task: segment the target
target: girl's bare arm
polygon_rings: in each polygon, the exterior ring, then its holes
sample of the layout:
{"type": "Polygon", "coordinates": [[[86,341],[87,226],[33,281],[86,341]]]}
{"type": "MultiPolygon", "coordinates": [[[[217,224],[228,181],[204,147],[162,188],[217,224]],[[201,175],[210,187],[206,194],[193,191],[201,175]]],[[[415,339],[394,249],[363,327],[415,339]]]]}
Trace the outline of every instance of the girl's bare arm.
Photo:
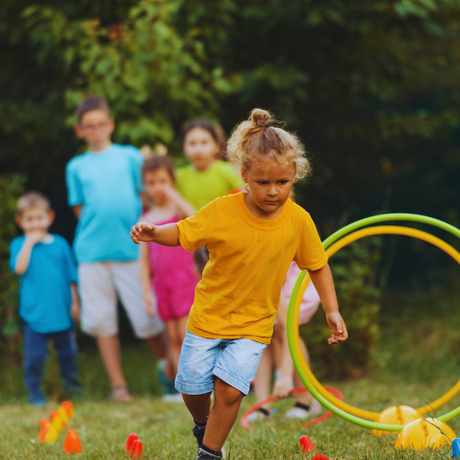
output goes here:
{"type": "Polygon", "coordinates": [[[71,292],[72,298],[71,313],[70,311],[71,316],[74,320],[79,321],[81,312],[80,306],[80,302],[78,292],[77,285],[73,283],[72,285],[71,283],[71,292]]]}
{"type": "Polygon", "coordinates": [[[141,281],[144,294],[145,298],[148,294],[150,297],[150,292],[151,288],[150,283],[151,274],[150,269],[149,250],[147,244],[142,244],[141,246],[140,269],[141,281]]]}
{"type": "Polygon", "coordinates": [[[35,244],[41,241],[43,241],[46,235],[46,232],[40,231],[34,231],[27,234],[23,244],[16,260],[15,271],[17,275],[22,275],[26,272],[29,265],[32,250],[35,244]]]}
{"type": "Polygon", "coordinates": [[[326,314],[327,321],[332,333],[332,337],[328,339],[328,344],[333,344],[341,342],[348,338],[348,334],[345,323],[342,318],[339,312],[339,308],[331,271],[329,265],[327,264],[319,270],[309,272],[312,281],[318,293],[321,300],[322,306],[326,314]]]}
{"type": "Polygon", "coordinates": [[[187,202],[183,198],[178,191],[171,187],[169,187],[166,189],[169,197],[177,207],[180,215],[181,220],[191,216],[196,212],[194,208],[187,202]]]}
{"type": "Polygon", "coordinates": [[[180,246],[179,237],[179,232],[175,223],[159,226],[144,222],[140,222],[131,228],[130,235],[134,243],[139,244],[142,242],[149,242],[151,241],[166,246],[180,246]]]}

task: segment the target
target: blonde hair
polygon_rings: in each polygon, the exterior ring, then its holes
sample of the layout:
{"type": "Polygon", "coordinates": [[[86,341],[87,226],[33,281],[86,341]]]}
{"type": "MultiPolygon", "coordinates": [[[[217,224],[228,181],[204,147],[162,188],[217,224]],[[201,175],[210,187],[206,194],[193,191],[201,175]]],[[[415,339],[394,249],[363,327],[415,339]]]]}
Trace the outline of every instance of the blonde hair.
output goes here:
{"type": "Polygon", "coordinates": [[[296,135],[288,132],[281,128],[272,126],[274,119],[270,112],[262,109],[255,108],[251,112],[249,119],[236,126],[227,144],[227,158],[238,171],[244,170],[248,171],[254,162],[261,161],[274,160],[281,164],[290,164],[294,163],[295,169],[295,182],[305,178],[311,173],[311,166],[309,161],[306,157],[305,149],[301,142],[296,135]]]}
{"type": "Polygon", "coordinates": [[[51,209],[49,200],[42,194],[37,192],[28,192],[20,197],[17,207],[17,215],[21,216],[26,210],[37,207],[42,208],[47,211],[51,209]]]}

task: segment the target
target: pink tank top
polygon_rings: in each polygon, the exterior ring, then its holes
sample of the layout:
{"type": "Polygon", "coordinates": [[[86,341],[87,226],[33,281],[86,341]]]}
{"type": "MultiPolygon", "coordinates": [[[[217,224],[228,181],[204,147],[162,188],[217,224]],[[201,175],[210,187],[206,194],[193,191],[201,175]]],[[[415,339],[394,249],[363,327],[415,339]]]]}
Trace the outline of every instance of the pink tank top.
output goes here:
{"type": "MultiPolygon", "coordinates": [[[[174,247],[163,246],[152,242],[148,242],[151,273],[155,284],[172,285],[176,285],[178,289],[182,288],[176,284],[178,281],[187,283],[192,282],[195,286],[200,280],[195,272],[195,266],[193,257],[193,253],[188,252],[180,246],[174,247]]],[[[163,222],[151,222],[157,225],[164,225],[180,221],[179,215],[163,222]]],[[[143,217],[147,219],[149,214],[144,213],[143,217]]]]}

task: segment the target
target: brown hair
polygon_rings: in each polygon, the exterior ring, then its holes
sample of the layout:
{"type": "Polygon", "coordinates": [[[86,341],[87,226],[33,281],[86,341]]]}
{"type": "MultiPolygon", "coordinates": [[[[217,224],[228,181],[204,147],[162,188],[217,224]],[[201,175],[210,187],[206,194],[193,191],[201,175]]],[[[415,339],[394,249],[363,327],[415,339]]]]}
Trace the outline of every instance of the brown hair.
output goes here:
{"type": "Polygon", "coordinates": [[[79,103],[76,110],[76,115],[78,123],[80,123],[83,116],[88,112],[95,110],[101,110],[105,111],[109,116],[110,114],[109,107],[105,99],[98,96],[88,96],[79,103]]]}
{"type": "Polygon", "coordinates": [[[271,125],[275,122],[273,117],[268,111],[256,108],[252,110],[249,119],[236,126],[227,144],[227,156],[230,161],[238,171],[244,170],[248,170],[254,161],[261,161],[274,160],[281,164],[287,164],[294,163],[296,172],[295,181],[298,181],[308,176],[311,170],[311,165],[306,157],[305,150],[301,142],[296,135],[288,132],[281,128],[271,125]]]}
{"type": "Polygon", "coordinates": [[[43,208],[44,210],[49,211],[51,208],[49,200],[43,194],[36,192],[28,192],[20,197],[18,202],[17,209],[17,215],[21,216],[26,210],[37,207],[43,208]]]}
{"type": "Polygon", "coordinates": [[[220,144],[220,138],[218,134],[214,125],[210,121],[202,119],[197,119],[189,122],[185,125],[182,131],[183,140],[185,140],[186,135],[192,130],[196,128],[200,128],[205,130],[209,132],[212,136],[216,143],[220,144]]]}
{"type": "Polygon", "coordinates": [[[217,159],[226,160],[226,142],[227,138],[225,130],[219,125],[215,123],[214,127],[215,131],[219,140],[218,142],[220,147],[220,151],[217,153],[216,157],[217,159]]]}
{"type": "Polygon", "coordinates": [[[144,176],[146,172],[150,171],[154,171],[162,168],[166,169],[170,176],[174,184],[176,180],[174,172],[175,167],[173,162],[171,158],[166,156],[156,155],[152,155],[144,160],[142,168],[142,173],[144,176]]]}

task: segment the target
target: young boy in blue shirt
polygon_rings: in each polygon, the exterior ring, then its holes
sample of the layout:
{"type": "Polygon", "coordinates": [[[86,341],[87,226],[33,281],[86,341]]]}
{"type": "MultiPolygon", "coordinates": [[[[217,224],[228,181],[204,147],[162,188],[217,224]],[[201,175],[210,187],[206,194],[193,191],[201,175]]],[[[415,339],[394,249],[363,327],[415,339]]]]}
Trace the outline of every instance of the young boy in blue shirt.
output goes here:
{"type": "Polygon", "coordinates": [[[45,404],[46,400],[41,388],[44,367],[48,353],[48,342],[53,341],[59,362],[61,374],[64,380],[65,388],[74,394],[82,393],[81,385],[78,379],[77,356],[77,348],[74,334],[72,318],[78,319],[80,313],[79,300],[77,292],[77,272],[71,249],[66,240],[57,234],[49,234],[48,230],[54,219],[54,214],[46,197],[34,192],[23,195],[19,200],[16,221],[19,227],[24,231],[24,235],[14,239],[10,246],[10,266],[12,271],[20,276],[20,302],[19,313],[23,323],[25,383],[29,394],[28,401],[37,407],[45,404]]]}
{"type": "MultiPolygon", "coordinates": [[[[68,164],[66,170],[66,179],[68,191],[68,203],[73,209],[78,221],[74,243],[74,249],[78,263],[79,289],[82,302],[82,331],[95,337],[112,386],[111,399],[129,402],[131,398],[121,367],[117,311],[117,297],[119,296],[137,337],[148,341],[150,346],[160,360],[167,358],[168,352],[166,344],[167,337],[165,327],[158,317],[149,317],[144,308],[144,297],[140,277],[139,248],[132,244],[129,235],[130,228],[141,217],[142,205],[140,194],[143,190],[141,169],[143,158],[139,150],[134,147],[111,143],[111,135],[114,129],[114,120],[110,117],[108,104],[101,98],[93,96],[83,100],[77,107],[77,117],[76,134],[88,144],[88,151],[73,158],[68,164]]],[[[170,358],[165,370],[173,388],[172,362],[170,358]]]]}

